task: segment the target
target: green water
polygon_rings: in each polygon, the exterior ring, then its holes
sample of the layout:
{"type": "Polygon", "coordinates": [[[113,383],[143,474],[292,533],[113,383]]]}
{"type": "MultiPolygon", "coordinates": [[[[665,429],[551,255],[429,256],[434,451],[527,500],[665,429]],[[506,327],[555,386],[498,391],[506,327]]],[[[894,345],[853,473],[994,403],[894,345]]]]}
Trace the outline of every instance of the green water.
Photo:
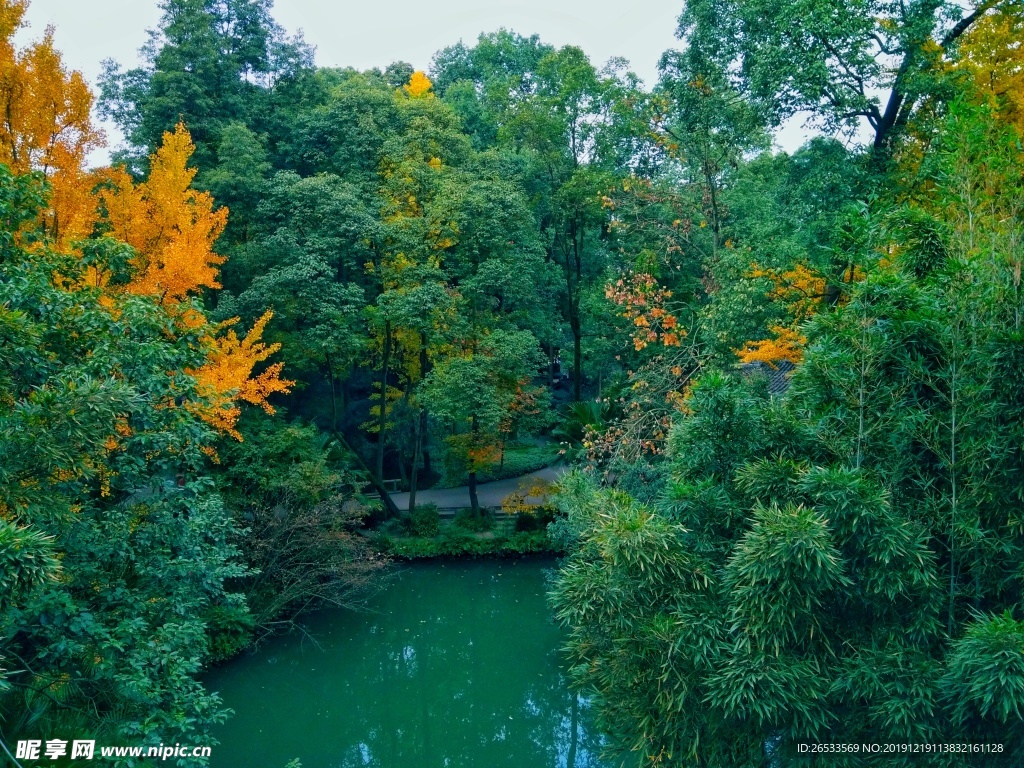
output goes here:
{"type": "Polygon", "coordinates": [[[561,631],[551,620],[545,597],[544,571],[551,562],[527,560],[434,563],[408,566],[370,605],[370,612],[324,611],[303,622],[315,642],[299,632],[278,638],[210,673],[206,682],[236,714],[213,734],[222,742],[212,750],[211,768],[283,768],[290,759],[299,757],[304,768],[442,768],[585,768],[599,766],[600,740],[591,725],[586,703],[568,690],[560,664],[561,631]]]}

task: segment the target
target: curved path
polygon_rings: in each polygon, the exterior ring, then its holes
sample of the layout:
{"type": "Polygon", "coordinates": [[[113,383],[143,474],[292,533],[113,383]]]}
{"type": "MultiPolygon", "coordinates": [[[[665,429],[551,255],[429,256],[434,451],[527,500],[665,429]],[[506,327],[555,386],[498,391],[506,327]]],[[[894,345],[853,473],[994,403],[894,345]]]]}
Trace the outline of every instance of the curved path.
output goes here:
{"type": "MultiPolygon", "coordinates": [[[[521,476],[478,484],[477,489],[478,499],[481,507],[498,508],[506,496],[519,490],[522,484],[529,484],[534,478],[553,482],[569,468],[563,463],[521,476]]],[[[435,504],[439,510],[449,510],[470,508],[469,489],[467,485],[454,488],[417,491],[416,504],[435,504]]],[[[408,511],[409,492],[398,492],[389,494],[400,511],[408,511]]],[[[544,499],[529,497],[529,502],[538,503],[544,499]]]]}

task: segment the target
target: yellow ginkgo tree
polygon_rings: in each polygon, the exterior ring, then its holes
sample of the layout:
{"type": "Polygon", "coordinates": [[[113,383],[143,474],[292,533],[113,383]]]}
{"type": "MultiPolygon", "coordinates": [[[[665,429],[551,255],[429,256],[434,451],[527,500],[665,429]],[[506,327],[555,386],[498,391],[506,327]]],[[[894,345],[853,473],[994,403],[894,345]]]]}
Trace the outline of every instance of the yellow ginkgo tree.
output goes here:
{"type": "MultiPolygon", "coordinates": [[[[187,164],[195,148],[185,126],[179,123],[173,132],[165,132],[162,145],[151,158],[149,179],[136,184],[122,168],[111,171],[111,182],[98,192],[113,236],[133,246],[137,256],[126,291],[156,298],[184,327],[195,327],[208,323],[202,312],[188,299],[206,289],[219,288],[219,266],[225,259],[214,251],[215,242],[227,223],[227,208],[215,208],[212,195],[191,188],[196,171],[187,164]]],[[[293,382],[279,378],[283,365],[276,362],[254,377],[254,369],[280,349],[280,344],[266,344],[260,340],[273,311],[268,310],[241,340],[230,326],[238,323],[238,317],[219,325],[222,335],[207,334],[208,363],[192,372],[208,402],[194,407],[204,420],[240,440],[241,436],[234,427],[241,413],[238,403],[243,400],[273,413],[268,396],[289,391],[293,382]]]]}
{"type": "Polygon", "coordinates": [[[50,204],[42,222],[45,231],[60,250],[67,251],[73,241],[90,234],[96,219],[96,201],[92,191],[100,174],[85,170],[86,156],[104,143],[103,133],[93,126],[90,119],[93,97],[81,73],[67,71],[53,45],[52,29],[48,29],[42,39],[19,51],[14,44],[14,35],[23,25],[28,0],[0,0],[0,162],[8,166],[14,174],[42,173],[51,188],[50,204]]]}
{"type": "MultiPolygon", "coordinates": [[[[68,72],[53,44],[51,29],[40,40],[19,51],[13,34],[24,25],[27,0],[0,0],[0,162],[17,174],[38,173],[45,178],[51,193],[40,224],[54,247],[65,253],[75,253],[80,241],[105,229],[108,235],[133,247],[135,258],[127,284],[110,285],[109,276],[91,269],[89,280],[109,293],[120,291],[154,297],[174,319],[178,327],[194,329],[209,324],[199,302],[193,301],[203,290],[219,288],[219,267],[225,259],[215,252],[215,243],[227,223],[228,209],[215,207],[212,195],[191,188],[196,170],[187,166],[195,148],[184,124],[164,134],[163,143],[150,159],[149,178],[137,183],[124,169],[86,169],[88,154],[104,144],[104,136],[89,119],[94,98],[80,72],[68,72]]],[[[266,399],[275,392],[287,392],[292,382],[280,378],[281,364],[272,365],[254,376],[257,367],[280,347],[260,340],[271,315],[268,311],[241,340],[225,323],[205,337],[208,363],[192,372],[206,396],[206,404],[194,406],[205,420],[240,439],[234,427],[240,414],[239,400],[273,410],[266,399]]]]}

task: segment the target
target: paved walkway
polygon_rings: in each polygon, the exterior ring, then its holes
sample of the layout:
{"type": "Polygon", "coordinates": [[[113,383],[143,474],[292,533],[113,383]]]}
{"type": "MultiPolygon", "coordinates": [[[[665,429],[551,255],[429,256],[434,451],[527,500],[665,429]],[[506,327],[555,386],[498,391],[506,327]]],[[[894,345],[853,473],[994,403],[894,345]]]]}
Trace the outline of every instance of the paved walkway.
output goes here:
{"type": "MultiPolygon", "coordinates": [[[[478,500],[482,507],[498,508],[505,497],[519,490],[522,483],[528,485],[534,478],[553,482],[568,469],[563,463],[522,476],[478,484],[477,489],[478,500]]],[[[469,490],[468,485],[449,489],[418,490],[416,499],[417,505],[426,504],[436,504],[439,510],[446,510],[470,508],[469,490]]],[[[389,493],[399,510],[408,511],[409,492],[389,493]]],[[[533,503],[538,503],[544,500],[531,497],[527,500],[533,503]]]]}

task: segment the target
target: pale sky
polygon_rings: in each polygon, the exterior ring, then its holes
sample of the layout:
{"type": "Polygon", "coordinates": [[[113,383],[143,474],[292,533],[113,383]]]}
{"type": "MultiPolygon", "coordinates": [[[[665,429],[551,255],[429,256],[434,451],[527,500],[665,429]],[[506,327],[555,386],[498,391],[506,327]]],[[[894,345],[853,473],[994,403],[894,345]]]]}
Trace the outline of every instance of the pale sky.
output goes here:
{"type": "MultiPolygon", "coordinates": [[[[539,34],[543,42],[559,46],[571,44],[580,46],[598,67],[615,55],[627,59],[632,70],[650,87],[657,81],[657,62],[665,50],[678,45],[674,35],[682,0],[634,0],[630,3],[608,0],[535,0],[490,3],[477,0],[380,0],[365,2],[317,0],[276,0],[273,15],[290,34],[301,29],[307,42],[316,47],[316,63],[321,66],[383,67],[400,59],[426,70],[435,51],[462,40],[471,45],[481,32],[492,32],[503,26],[525,36],[539,34]]],[[[48,24],[55,27],[55,44],[69,68],[79,70],[95,86],[102,59],[113,58],[126,69],[138,64],[138,48],[147,40],[146,30],[156,26],[161,15],[155,0],[32,0],[27,15],[29,27],[18,34],[20,44],[40,37],[48,24]]],[[[778,140],[789,151],[800,145],[807,134],[796,122],[786,128],[778,140]]],[[[122,140],[115,128],[105,125],[112,148],[122,140]]],[[[90,158],[93,164],[103,164],[108,157],[105,152],[90,158]]]]}

